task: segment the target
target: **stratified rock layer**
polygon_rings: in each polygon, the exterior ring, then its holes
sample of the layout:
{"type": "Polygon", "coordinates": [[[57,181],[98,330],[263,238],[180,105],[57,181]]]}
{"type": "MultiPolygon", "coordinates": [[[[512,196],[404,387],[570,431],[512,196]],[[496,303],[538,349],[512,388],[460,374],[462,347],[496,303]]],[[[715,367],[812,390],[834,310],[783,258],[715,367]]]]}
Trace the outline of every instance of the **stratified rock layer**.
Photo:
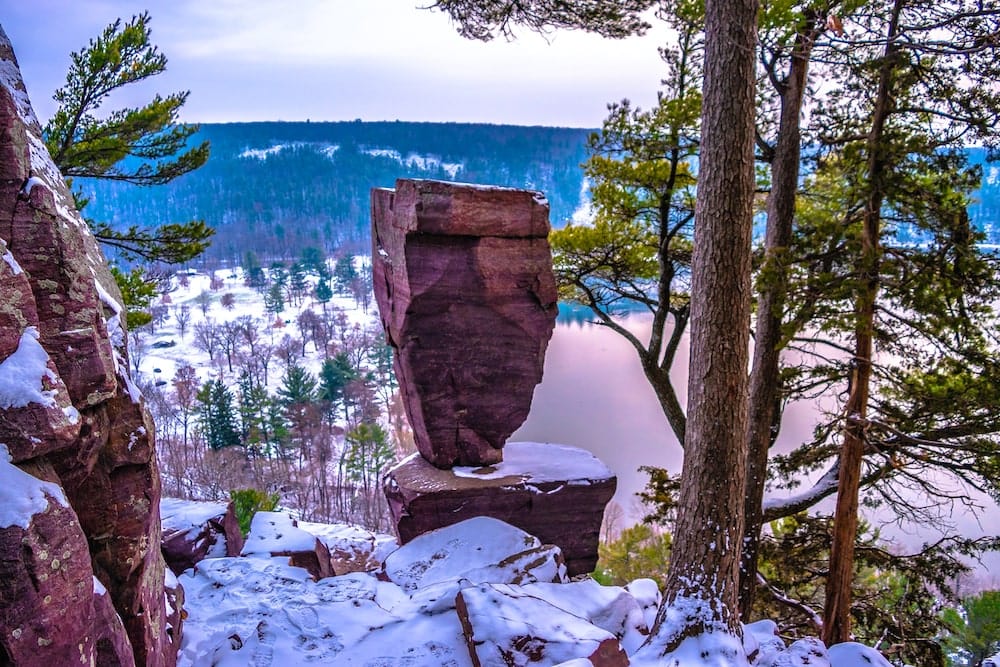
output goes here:
{"type": "Polygon", "coordinates": [[[0,436],[8,477],[21,473],[52,484],[60,499],[1,508],[0,545],[4,570],[0,586],[0,663],[22,665],[91,664],[173,666],[177,649],[170,636],[179,637],[179,614],[169,631],[164,599],[164,562],[160,554],[159,479],[154,453],[153,426],[139,394],[127,376],[121,296],[92,235],[73,206],[72,197],[47,153],[8,38],[0,29],[0,209],[7,212],[0,221],[0,436]],[[27,612],[33,639],[28,653],[23,642],[28,636],[27,612]]]}
{"type": "Polygon", "coordinates": [[[435,468],[418,456],[411,456],[392,469],[386,476],[385,490],[400,542],[404,544],[424,533],[477,516],[488,516],[504,521],[538,537],[543,543],[556,545],[561,549],[570,576],[591,572],[596,565],[599,536],[604,508],[615,492],[617,479],[594,455],[581,449],[562,445],[531,443],[508,443],[504,462],[495,466],[463,467],[447,470],[435,468]]]}
{"type": "Polygon", "coordinates": [[[395,349],[395,369],[417,447],[425,459],[439,468],[501,462],[504,442],[526,419],[535,387],[542,379],[544,355],[557,316],[557,298],[548,240],[548,205],[538,192],[434,181],[398,180],[395,190],[375,189],[372,193],[374,291],[389,342],[395,349]]]}

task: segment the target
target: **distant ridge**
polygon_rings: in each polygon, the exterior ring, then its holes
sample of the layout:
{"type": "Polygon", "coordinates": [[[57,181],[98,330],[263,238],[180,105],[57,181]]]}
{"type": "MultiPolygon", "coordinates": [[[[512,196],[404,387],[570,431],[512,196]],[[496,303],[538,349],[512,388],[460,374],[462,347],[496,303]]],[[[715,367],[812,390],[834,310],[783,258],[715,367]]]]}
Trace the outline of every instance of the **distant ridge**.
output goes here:
{"type": "Polygon", "coordinates": [[[266,258],[297,255],[305,246],[367,250],[370,188],[392,186],[398,177],[433,178],[543,190],[550,202],[553,225],[560,226],[585,202],[586,192],[581,164],[587,158],[586,141],[590,130],[581,129],[459,123],[354,122],[267,122],[203,124],[193,141],[210,140],[213,150],[206,166],[165,186],[148,188],[79,179],[75,182],[91,200],[85,212],[89,217],[118,225],[163,223],[202,218],[218,230],[207,259],[236,261],[249,249],[266,258]]]}

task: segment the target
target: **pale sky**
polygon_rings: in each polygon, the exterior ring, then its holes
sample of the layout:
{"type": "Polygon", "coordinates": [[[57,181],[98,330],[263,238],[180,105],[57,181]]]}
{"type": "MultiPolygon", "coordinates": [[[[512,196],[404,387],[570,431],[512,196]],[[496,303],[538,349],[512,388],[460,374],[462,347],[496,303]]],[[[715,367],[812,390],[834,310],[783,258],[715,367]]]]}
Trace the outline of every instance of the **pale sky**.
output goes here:
{"type": "Polygon", "coordinates": [[[522,31],[513,43],[499,38],[487,44],[460,38],[445,13],[418,9],[416,0],[53,0],[0,0],[0,22],[12,41],[36,112],[43,121],[54,112],[53,91],[63,83],[71,52],[80,49],[108,23],[148,9],[152,16],[152,40],[168,58],[168,71],[150,83],[131,100],[120,98],[119,103],[139,103],[156,92],[192,91],[182,117],[189,122],[272,120],[354,120],[459,121],[583,127],[599,127],[608,102],[628,98],[646,108],[652,104],[665,70],[656,50],[667,37],[661,24],[646,36],[616,42],[585,33],[559,32],[544,38],[522,31]]]}

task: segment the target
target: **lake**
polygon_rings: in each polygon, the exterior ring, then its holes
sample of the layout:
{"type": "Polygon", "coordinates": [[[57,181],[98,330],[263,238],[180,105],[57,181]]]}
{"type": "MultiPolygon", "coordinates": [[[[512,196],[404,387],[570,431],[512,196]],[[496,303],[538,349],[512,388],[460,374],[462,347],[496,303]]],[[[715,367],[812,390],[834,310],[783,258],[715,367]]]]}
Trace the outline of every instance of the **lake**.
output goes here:
{"type": "MultiPolygon", "coordinates": [[[[635,495],[646,485],[647,477],[636,469],[642,464],[663,467],[677,474],[681,468],[683,451],[670,429],[653,392],[642,373],[635,351],[625,339],[604,327],[560,317],[548,348],[543,381],[536,388],[530,413],[526,421],[511,439],[576,445],[593,452],[618,475],[618,490],[614,499],[625,510],[629,524],[641,518],[643,510],[635,495]]],[[[987,509],[978,518],[963,508],[957,507],[950,519],[964,535],[974,537],[1000,532],[1000,509],[990,498],[979,495],[987,509]]],[[[814,407],[808,403],[788,407],[777,447],[785,451],[811,437],[814,407]]],[[[911,549],[937,537],[936,532],[911,525],[895,526],[885,525],[882,534],[911,549]]],[[[621,321],[643,341],[648,335],[651,317],[637,313],[621,321]]],[[[686,402],[686,364],[680,364],[674,376],[682,404],[686,402]]],[[[992,554],[986,560],[987,572],[1000,572],[1000,554],[992,554]]],[[[819,507],[823,512],[833,513],[832,499],[819,507]]]]}

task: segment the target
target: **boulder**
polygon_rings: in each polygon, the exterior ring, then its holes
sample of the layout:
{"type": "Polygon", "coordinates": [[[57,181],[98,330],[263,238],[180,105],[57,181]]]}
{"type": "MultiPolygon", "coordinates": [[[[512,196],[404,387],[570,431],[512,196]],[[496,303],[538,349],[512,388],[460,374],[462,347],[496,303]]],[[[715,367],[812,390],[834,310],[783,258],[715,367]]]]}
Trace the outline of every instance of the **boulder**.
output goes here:
{"type": "Polygon", "coordinates": [[[615,492],[617,480],[604,464],[586,450],[563,445],[532,443],[510,443],[505,447],[505,460],[498,465],[441,470],[414,454],[389,471],[385,480],[385,491],[400,543],[405,544],[423,533],[477,516],[489,516],[505,522],[560,548],[570,576],[592,572],[596,564],[600,529],[604,508],[615,492]]]}
{"type": "Polygon", "coordinates": [[[627,667],[630,660],[613,634],[590,623],[578,615],[571,613],[527,592],[522,587],[490,584],[464,588],[457,596],[456,607],[473,663],[476,667],[502,665],[556,664],[579,658],[586,658],[596,667],[627,667]]]}
{"type": "Polygon", "coordinates": [[[324,524],[299,521],[298,527],[314,535],[327,546],[330,553],[333,570],[337,576],[357,572],[373,572],[379,569],[385,557],[399,546],[396,539],[393,535],[377,534],[358,526],[347,524],[324,524]]]}
{"type": "Polygon", "coordinates": [[[376,298],[389,344],[395,349],[394,366],[417,448],[425,459],[439,468],[499,463],[506,440],[528,416],[534,387],[541,381],[545,351],[555,323],[557,296],[548,241],[548,205],[538,192],[435,181],[400,179],[393,190],[372,190],[373,281],[376,298]]]}
{"type": "Polygon", "coordinates": [[[193,501],[170,498],[163,498],[160,502],[162,533],[161,549],[168,567],[177,575],[204,559],[239,555],[243,545],[243,539],[234,510],[233,503],[193,501]]]}
{"type": "Polygon", "coordinates": [[[242,556],[288,557],[290,566],[304,568],[316,581],[333,575],[330,553],[326,545],[315,536],[299,528],[296,521],[287,514],[279,512],[257,512],[253,517],[250,530],[241,552],[242,556]]]}
{"type": "Polygon", "coordinates": [[[387,556],[380,576],[396,584],[408,593],[442,584],[466,585],[485,582],[500,583],[562,582],[566,580],[566,572],[558,548],[544,544],[535,537],[511,525],[489,517],[482,516],[469,519],[419,536],[387,556]]]}

